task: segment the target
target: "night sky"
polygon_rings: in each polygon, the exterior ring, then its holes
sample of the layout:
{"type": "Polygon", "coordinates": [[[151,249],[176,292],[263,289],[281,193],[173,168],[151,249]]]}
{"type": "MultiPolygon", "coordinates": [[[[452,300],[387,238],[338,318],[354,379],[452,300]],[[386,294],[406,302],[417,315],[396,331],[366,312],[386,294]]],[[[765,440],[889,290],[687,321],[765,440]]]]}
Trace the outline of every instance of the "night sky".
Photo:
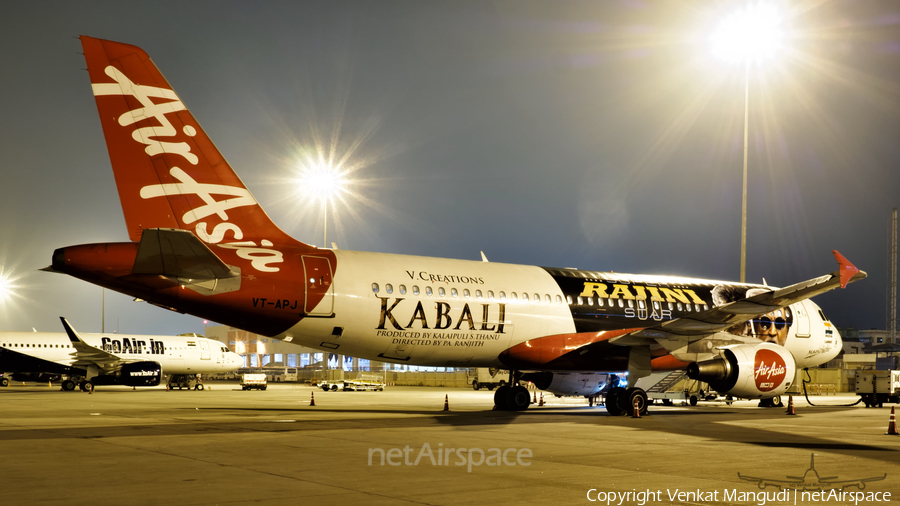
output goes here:
{"type": "MultiPolygon", "coordinates": [[[[37,271],[49,265],[54,248],[77,244],[128,240],[79,40],[80,34],[134,44],[145,49],[274,221],[300,241],[322,246],[322,213],[291,184],[300,159],[320,151],[349,167],[356,182],[329,215],[328,240],[343,249],[476,259],[482,249],[491,261],[648,274],[667,274],[730,280],[739,279],[744,70],[711,57],[707,37],[721,17],[741,2],[489,2],[485,1],[117,2],[9,2],[0,17],[0,116],[0,270],[18,287],[0,306],[0,330],[62,331],[57,316],[66,316],[79,331],[101,330],[101,289],[67,276],[37,271]]],[[[870,275],[866,280],[815,299],[838,326],[885,328],[890,209],[900,204],[900,6],[894,2],[787,2],[792,36],[780,59],[751,68],[747,280],[782,286],[837,270],[831,251],[835,248],[870,275]]],[[[203,320],[170,312],[106,291],[106,331],[153,334],[203,332],[203,320]]]]}

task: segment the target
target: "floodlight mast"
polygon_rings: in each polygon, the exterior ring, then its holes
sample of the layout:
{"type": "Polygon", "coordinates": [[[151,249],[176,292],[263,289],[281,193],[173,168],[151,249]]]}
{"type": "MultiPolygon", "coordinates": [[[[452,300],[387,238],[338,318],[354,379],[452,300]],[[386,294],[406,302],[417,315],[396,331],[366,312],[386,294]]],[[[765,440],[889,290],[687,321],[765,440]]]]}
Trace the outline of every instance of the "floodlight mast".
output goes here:
{"type": "Polygon", "coordinates": [[[724,18],[710,38],[713,53],[722,60],[731,61],[741,61],[744,65],[744,85],[745,90],[744,115],[742,182],[741,233],[741,251],[740,282],[746,282],[746,245],[748,185],[749,104],[749,79],[750,65],[754,60],[758,63],[773,56],[782,47],[783,31],[779,21],[784,17],[771,5],[763,3],[749,3],[746,7],[724,18]]]}

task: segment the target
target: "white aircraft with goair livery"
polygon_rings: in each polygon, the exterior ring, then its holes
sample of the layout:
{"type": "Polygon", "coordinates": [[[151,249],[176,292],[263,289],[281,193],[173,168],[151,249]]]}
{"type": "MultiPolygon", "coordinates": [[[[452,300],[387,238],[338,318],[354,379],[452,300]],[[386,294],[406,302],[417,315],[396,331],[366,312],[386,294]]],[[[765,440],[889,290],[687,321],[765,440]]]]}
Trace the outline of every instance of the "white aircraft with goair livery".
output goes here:
{"type": "MultiPolygon", "coordinates": [[[[217,341],[194,335],[164,336],[104,334],[79,334],[65,319],[61,318],[66,333],[28,332],[0,332],[0,372],[11,375],[14,380],[48,380],[44,378],[62,377],[62,389],[70,391],[79,386],[83,392],[100,385],[117,385],[150,387],[159,385],[164,373],[171,381],[182,382],[184,377],[190,377],[195,383],[197,375],[231,371],[243,366],[243,358],[217,341]]],[[[9,377],[3,376],[0,380],[4,387],[8,385],[9,377]]]]}
{"type": "Polygon", "coordinates": [[[653,276],[315,248],[291,238],[272,222],[144,51],[134,46],[82,36],[81,40],[130,241],[72,246],[56,250],[49,268],[168,308],[282,340],[337,353],[380,361],[442,367],[490,367],[510,370],[510,383],[494,391],[496,409],[527,409],[531,395],[521,383],[530,379],[540,388],[559,394],[597,394],[599,373],[627,373],[627,384],[606,391],[608,412],[616,415],[647,407],[647,394],[635,382],[657,370],[688,369],[690,376],[707,382],[720,392],[742,398],[774,399],[792,385],[797,369],[815,366],[835,357],[842,347],[839,333],[809,298],[866,276],[837,252],[838,271],[784,288],[682,277],[653,276]]]}

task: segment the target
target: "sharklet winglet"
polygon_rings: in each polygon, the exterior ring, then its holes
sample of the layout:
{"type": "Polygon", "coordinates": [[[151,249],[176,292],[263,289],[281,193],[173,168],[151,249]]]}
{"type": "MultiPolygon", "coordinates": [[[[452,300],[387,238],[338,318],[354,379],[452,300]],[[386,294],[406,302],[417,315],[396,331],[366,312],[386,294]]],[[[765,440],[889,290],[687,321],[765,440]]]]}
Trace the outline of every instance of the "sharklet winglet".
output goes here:
{"type": "Polygon", "coordinates": [[[839,264],[840,285],[843,290],[853,276],[861,271],[835,249],[832,252],[839,264]]]}

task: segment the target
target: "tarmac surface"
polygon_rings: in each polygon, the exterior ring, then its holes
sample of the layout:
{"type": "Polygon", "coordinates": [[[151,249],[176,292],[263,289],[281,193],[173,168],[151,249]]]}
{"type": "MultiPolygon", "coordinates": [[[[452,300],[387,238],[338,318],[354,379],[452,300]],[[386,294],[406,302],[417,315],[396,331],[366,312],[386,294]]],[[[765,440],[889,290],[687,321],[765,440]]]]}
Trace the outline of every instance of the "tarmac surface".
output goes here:
{"type": "Polygon", "coordinates": [[[492,412],[492,392],[450,388],[390,387],[384,392],[326,392],[301,384],[271,384],[267,391],[241,391],[237,383],[208,383],[205,391],[100,387],[92,394],[60,391],[58,386],[16,383],[0,390],[0,499],[3,505],[72,504],[165,504],[169,505],[246,504],[386,505],[659,504],[880,504],[900,500],[900,436],[886,436],[891,408],[836,407],[856,401],[855,395],[810,397],[815,406],[795,397],[796,416],[786,416],[784,408],[757,408],[755,402],[703,403],[697,406],[651,406],[651,417],[608,417],[604,408],[588,407],[584,399],[543,396],[547,405],[520,412],[492,412]],[[801,495],[804,485],[812,489],[815,475],[851,481],[844,492],[860,492],[858,496],[801,495]],[[784,480],[785,493],[759,479],[784,480]],[[860,491],[857,480],[876,477],[860,491]],[[808,472],[813,453],[815,473],[808,472]],[[442,411],[446,394],[450,411],[442,411]]]}

